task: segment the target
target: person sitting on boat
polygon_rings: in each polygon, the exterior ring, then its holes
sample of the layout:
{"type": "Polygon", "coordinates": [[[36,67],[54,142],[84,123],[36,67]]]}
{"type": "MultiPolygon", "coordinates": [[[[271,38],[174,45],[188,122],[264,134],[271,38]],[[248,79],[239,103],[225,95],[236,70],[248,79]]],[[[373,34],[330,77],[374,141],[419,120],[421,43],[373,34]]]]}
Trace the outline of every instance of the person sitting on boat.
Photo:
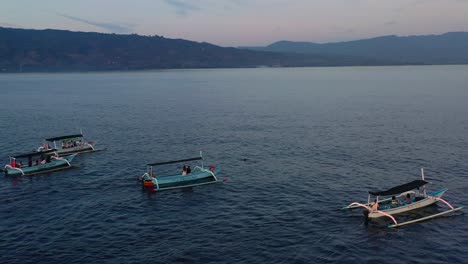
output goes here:
{"type": "Polygon", "coordinates": [[[411,204],[411,197],[409,193],[406,195],[406,204],[411,204]]]}
{"type": "Polygon", "coordinates": [[[12,159],[10,165],[13,169],[14,168],[16,167],[16,160],[14,159],[12,159]]]}
{"type": "Polygon", "coordinates": [[[397,200],[395,196],[392,196],[391,205],[391,207],[398,207],[399,205],[399,200],[397,200]]]}
{"type": "Polygon", "coordinates": [[[373,203],[372,202],[371,207],[372,211],[377,211],[379,208],[379,206],[376,198],[373,203]]]}
{"type": "Polygon", "coordinates": [[[182,176],[186,176],[187,174],[187,169],[185,165],[184,165],[182,169],[182,176]]]}
{"type": "Polygon", "coordinates": [[[191,169],[190,164],[187,168],[187,174],[190,174],[191,173],[191,169]]]}

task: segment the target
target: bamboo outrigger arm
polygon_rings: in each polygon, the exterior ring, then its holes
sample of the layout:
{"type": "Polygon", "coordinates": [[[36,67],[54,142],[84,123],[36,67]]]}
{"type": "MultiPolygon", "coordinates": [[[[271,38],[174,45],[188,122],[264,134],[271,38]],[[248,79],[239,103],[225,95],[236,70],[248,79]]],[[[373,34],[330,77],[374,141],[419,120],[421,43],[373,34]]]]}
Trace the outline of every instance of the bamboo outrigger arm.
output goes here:
{"type": "Polygon", "coordinates": [[[144,173],[141,177],[142,180],[143,178],[144,180],[145,176],[150,178],[153,183],[155,184],[156,188],[156,190],[159,190],[159,183],[156,177],[152,176],[152,167],[151,170],[151,175],[147,172],[144,173]]]}
{"type": "Polygon", "coordinates": [[[194,169],[194,170],[198,168],[199,169],[203,171],[209,172],[214,178],[217,182],[218,180],[216,176],[213,172],[214,171],[204,169],[203,167],[196,166],[194,169]]]}
{"type": "Polygon", "coordinates": [[[448,206],[453,210],[454,208],[452,205],[443,199],[438,197],[433,197],[434,199],[438,201],[442,201],[444,203],[448,206]]]}
{"type": "Polygon", "coordinates": [[[23,176],[26,174],[23,172],[24,171],[18,168],[13,167],[10,165],[5,165],[5,169],[11,169],[20,171],[23,176]]]}
{"type": "Polygon", "coordinates": [[[461,207],[455,208],[439,213],[435,214],[409,221],[398,224],[389,225],[388,228],[393,228],[400,227],[406,225],[423,221],[430,219],[447,214],[453,212],[460,210],[464,208],[462,205],[461,207]]]}
{"type": "Polygon", "coordinates": [[[440,201],[446,204],[450,209],[446,211],[439,213],[431,215],[421,218],[416,219],[398,224],[395,223],[394,225],[389,225],[388,228],[392,228],[399,227],[410,224],[423,221],[440,216],[456,211],[460,210],[464,208],[463,206],[455,208],[450,203],[443,199],[439,197],[435,197],[429,196],[431,197],[438,201],[440,201]]]}
{"type": "Polygon", "coordinates": [[[372,210],[372,208],[366,205],[360,203],[354,202],[347,207],[356,206],[362,207],[366,209],[370,212],[377,213],[381,214],[390,218],[394,223],[396,225],[398,224],[395,218],[389,214],[381,211],[379,210],[372,210]]]}
{"type": "MultiPolygon", "coordinates": [[[[55,158],[54,156],[54,159],[59,160],[63,160],[69,165],[67,166],[71,166],[70,162],[68,160],[61,157],[56,156],[55,158]]],[[[74,155],[76,155],[75,153],[74,155]]]]}
{"type": "Polygon", "coordinates": [[[90,147],[91,147],[92,150],[95,151],[95,149],[93,145],[88,143],[86,143],[84,144],[90,147]]]}

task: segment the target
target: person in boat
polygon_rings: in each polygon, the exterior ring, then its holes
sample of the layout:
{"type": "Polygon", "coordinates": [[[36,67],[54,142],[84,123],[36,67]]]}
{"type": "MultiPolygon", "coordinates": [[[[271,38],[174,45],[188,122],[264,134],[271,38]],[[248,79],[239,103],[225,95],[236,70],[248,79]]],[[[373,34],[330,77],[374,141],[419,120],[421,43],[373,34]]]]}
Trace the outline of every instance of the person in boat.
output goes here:
{"type": "Polygon", "coordinates": [[[16,167],[19,168],[21,168],[23,164],[21,163],[23,162],[19,161],[16,163],[16,167]]]}
{"type": "Polygon", "coordinates": [[[407,193],[406,198],[406,204],[411,204],[411,197],[409,193],[407,193]]]}
{"type": "Polygon", "coordinates": [[[182,169],[182,176],[186,176],[187,174],[187,169],[185,165],[184,165],[182,169]]]}
{"type": "Polygon", "coordinates": [[[190,174],[192,170],[191,169],[190,164],[187,168],[187,174],[190,174]]]}
{"type": "Polygon", "coordinates": [[[36,159],[35,162],[35,166],[39,165],[39,159],[36,159]]]}
{"type": "Polygon", "coordinates": [[[379,206],[376,198],[373,203],[372,202],[371,207],[372,211],[377,211],[379,208],[379,206]]]}
{"type": "Polygon", "coordinates": [[[45,144],[44,142],[43,149],[47,150],[51,148],[50,147],[48,143],[46,142],[45,144]]]}
{"type": "Polygon", "coordinates": [[[13,168],[17,167],[16,166],[16,160],[13,158],[11,161],[10,166],[13,168]]]}
{"type": "Polygon", "coordinates": [[[392,196],[391,204],[391,208],[392,207],[394,208],[399,206],[399,200],[397,200],[395,196],[392,196]]]}

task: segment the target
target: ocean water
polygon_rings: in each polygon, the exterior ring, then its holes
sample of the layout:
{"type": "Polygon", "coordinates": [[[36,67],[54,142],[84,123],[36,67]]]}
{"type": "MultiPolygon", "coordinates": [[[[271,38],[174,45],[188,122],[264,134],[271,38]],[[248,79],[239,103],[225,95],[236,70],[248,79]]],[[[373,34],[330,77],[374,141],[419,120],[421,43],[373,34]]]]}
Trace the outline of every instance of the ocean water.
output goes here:
{"type": "MultiPolygon", "coordinates": [[[[385,189],[420,178],[419,169],[424,166],[426,177],[432,181],[427,190],[449,189],[444,197],[455,206],[468,205],[468,66],[407,66],[401,67],[358,67],[190,70],[98,73],[25,74],[0,74],[0,162],[8,163],[8,156],[37,148],[44,138],[83,131],[87,140],[92,140],[107,151],[77,156],[74,161],[76,168],[59,172],[28,177],[0,177],[0,263],[432,263],[467,263],[468,218],[463,211],[399,229],[388,229],[389,220],[365,221],[361,213],[341,211],[341,207],[355,201],[367,201],[367,190],[385,189]],[[146,163],[197,156],[201,149],[204,155],[206,165],[219,166],[224,183],[188,189],[153,193],[144,192],[136,179],[146,171],[146,163]]],[[[406,219],[443,211],[447,206],[438,204],[399,218],[406,219]]],[[[169,172],[181,169],[175,165],[160,169],[169,172]]]]}

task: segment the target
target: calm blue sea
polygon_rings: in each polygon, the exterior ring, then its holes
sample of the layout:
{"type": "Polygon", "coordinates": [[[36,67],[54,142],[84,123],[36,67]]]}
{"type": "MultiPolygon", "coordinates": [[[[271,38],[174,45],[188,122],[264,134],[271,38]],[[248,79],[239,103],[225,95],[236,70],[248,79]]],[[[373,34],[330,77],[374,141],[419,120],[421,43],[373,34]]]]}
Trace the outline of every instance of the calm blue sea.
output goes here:
{"type": "MultiPolygon", "coordinates": [[[[0,177],[0,263],[468,263],[468,217],[462,212],[395,230],[386,229],[387,219],[366,223],[361,212],[344,212],[339,209],[353,201],[367,201],[367,190],[386,189],[418,178],[422,166],[431,183],[428,190],[449,189],[444,197],[456,206],[468,204],[468,66],[407,66],[397,67],[277,68],[50,74],[0,74],[0,160],[3,167],[9,155],[34,150],[47,137],[83,132],[88,140],[92,140],[107,151],[78,156],[74,161],[78,167],[65,171],[28,177],[0,177]],[[146,171],[146,163],[197,156],[202,149],[207,164],[221,168],[225,183],[201,187],[150,194],[143,191],[136,179],[146,171]]],[[[447,208],[441,203],[407,216],[409,218],[443,211],[447,208]]],[[[179,171],[177,165],[162,170],[179,171]]]]}

